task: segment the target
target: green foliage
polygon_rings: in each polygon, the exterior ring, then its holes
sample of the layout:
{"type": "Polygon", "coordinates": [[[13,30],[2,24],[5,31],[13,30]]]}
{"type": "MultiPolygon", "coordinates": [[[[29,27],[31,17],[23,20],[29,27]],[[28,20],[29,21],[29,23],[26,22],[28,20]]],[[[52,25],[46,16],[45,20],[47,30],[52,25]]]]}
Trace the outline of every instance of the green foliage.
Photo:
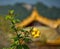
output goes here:
{"type": "Polygon", "coordinates": [[[15,34],[16,32],[16,37],[12,38],[14,41],[9,48],[2,48],[5,49],[29,49],[27,45],[24,43],[26,43],[30,40],[32,39],[28,38],[27,39],[28,35],[29,32],[22,29],[19,29],[15,27],[15,24],[19,22],[19,20],[17,19],[15,19],[14,10],[10,10],[9,15],[5,16],[7,17],[5,18],[11,22],[11,29],[15,30],[14,31],[15,34]],[[20,33],[22,34],[18,34],[18,31],[22,31],[20,33]],[[24,32],[24,33],[23,34],[23,32],[24,32]]]}
{"type": "Polygon", "coordinates": [[[22,45],[24,49],[29,49],[29,47],[28,46],[24,44],[25,45],[22,45]]]}
{"type": "Polygon", "coordinates": [[[22,49],[23,48],[22,45],[18,45],[17,44],[16,49],[22,49]]]}

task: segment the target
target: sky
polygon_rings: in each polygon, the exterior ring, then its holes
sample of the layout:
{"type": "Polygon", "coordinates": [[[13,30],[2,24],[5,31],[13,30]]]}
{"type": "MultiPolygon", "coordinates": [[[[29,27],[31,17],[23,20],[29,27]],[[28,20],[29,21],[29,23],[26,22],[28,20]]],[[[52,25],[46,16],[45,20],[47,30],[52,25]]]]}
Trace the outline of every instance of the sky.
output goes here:
{"type": "Polygon", "coordinates": [[[41,2],[45,4],[45,5],[52,6],[60,7],[60,0],[0,0],[0,5],[12,5],[18,2],[21,3],[23,3],[34,4],[38,2],[41,2]]]}

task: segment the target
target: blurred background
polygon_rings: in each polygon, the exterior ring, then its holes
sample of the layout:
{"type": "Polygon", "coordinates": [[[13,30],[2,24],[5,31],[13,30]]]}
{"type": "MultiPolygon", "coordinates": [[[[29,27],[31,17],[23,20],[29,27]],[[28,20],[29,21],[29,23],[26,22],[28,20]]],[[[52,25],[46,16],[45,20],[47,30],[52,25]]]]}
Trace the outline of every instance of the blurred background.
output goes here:
{"type": "MultiPolygon", "coordinates": [[[[16,12],[14,13],[15,14],[17,19],[20,19],[21,21],[30,15],[30,16],[34,7],[36,7],[37,10],[39,14],[52,20],[57,20],[57,19],[60,19],[60,0],[0,0],[0,49],[2,49],[3,47],[8,47],[10,45],[10,41],[9,41],[10,39],[9,39],[10,37],[12,37],[13,34],[15,33],[11,33],[14,32],[10,29],[10,22],[5,19],[5,16],[8,15],[9,10],[13,9],[16,12]],[[9,45],[7,46],[7,45],[9,45]],[[9,37],[9,38],[8,37],[9,37]]],[[[46,47],[48,47],[47,45],[46,47]]],[[[55,47],[57,49],[57,47],[55,47]]],[[[43,47],[44,48],[44,47],[43,47]]]]}

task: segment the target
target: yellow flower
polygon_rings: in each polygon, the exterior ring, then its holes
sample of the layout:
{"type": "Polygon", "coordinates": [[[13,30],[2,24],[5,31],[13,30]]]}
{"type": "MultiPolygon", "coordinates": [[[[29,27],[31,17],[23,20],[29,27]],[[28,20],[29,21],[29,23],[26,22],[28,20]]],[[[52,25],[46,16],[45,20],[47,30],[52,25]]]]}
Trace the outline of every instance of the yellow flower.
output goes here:
{"type": "Polygon", "coordinates": [[[36,29],[38,28],[33,28],[32,35],[33,38],[36,38],[40,36],[40,30],[36,29]]]}

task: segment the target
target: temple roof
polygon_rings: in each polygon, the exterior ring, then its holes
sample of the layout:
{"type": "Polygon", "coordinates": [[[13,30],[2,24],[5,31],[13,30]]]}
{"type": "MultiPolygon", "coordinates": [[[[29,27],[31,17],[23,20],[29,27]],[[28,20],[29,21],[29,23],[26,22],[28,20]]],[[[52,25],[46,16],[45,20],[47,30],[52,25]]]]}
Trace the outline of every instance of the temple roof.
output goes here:
{"type": "Polygon", "coordinates": [[[33,21],[37,21],[42,23],[50,27],[55,28],[60,24],[60,19],[56,20],[52,20],[48,18],[41,16],[36,9],[37,8],[34,8],[31,14],[31,15],[26,18],[20,23],[17,24],[17,27],[24,27],[31,23],[33,21]]]}

